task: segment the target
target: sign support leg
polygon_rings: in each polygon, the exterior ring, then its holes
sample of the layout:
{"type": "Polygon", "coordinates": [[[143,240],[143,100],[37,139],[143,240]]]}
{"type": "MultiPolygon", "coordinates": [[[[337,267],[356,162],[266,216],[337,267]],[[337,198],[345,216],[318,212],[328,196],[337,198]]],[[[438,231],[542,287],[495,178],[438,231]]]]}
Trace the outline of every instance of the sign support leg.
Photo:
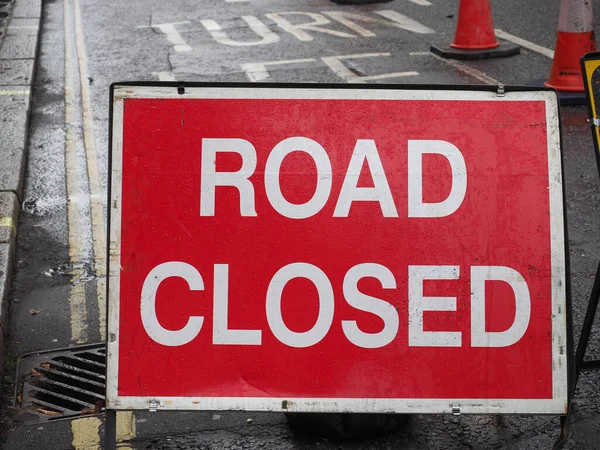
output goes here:
{"type": "Polygon", "coordinates": [[[589,371],[600,370],[600,360],[584,361],[585,354],[597,310],[600,300],[600,262],[599,264],[594,282],[594,283],[582,329],[576,353],[575,362],[575,386],[581,371],[589,371]]]}
{"type": "Polygon", "coordinates": [[[117,437],[116,410],[111,410],[107,409],[105,412],[105,444],[104,446],[105,450],[116,450],[117,437]]]}
{"type": "Polygon", "coordinates": [[[567,441],[570,433],[571,403],[574,396],[579,376],[582,371],[593,371],[600,370],[600,360],[584,361],[586,351],[598,306],[600,302],[600,262],[599,262],[585,317],[576,351],[575,360],[575,368],[574,378],[571,391],[569,394],[569,405],[567,415],[561,416],[561,433],[553,448],[555,450],[559,450],[563,448],[567,441]]]}

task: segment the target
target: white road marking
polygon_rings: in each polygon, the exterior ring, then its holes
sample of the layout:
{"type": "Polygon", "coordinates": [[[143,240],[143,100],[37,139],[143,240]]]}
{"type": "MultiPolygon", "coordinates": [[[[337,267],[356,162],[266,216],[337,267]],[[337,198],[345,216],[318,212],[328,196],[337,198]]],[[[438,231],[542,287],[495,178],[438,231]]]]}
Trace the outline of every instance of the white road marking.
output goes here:
{"type": "Polygon", "coordinates": [[[355,38],[355,35],[335,30],[321,27],[331,23],[326,17],[318,13],[300,12],[283,12],[279,13],[265,14],[268,18],[272,20],[283,30],[291,34],[301,41],[313,41],[314,37],[305,30],[321,33],[324,33],[339,37],[350,38],[355,38]],[[313,21],[307,23],[293,24],[284,17],[290,15],[297,15],[309,17],[313,21]]]}
{"type": "MultiPolygon", "coordinates": [[[[70,0],[65,0],[64,5],[65,73],[65,120],[66,126],[65,149],[66,185],[68,201],[67,206],[68,235],[69,247],[69,258],[72,265],[84,259],[80,218],[81,211],[76,200],[79,193],[78,171],[77,164],[77,152],[75,128],[77,124],[75,120],[75,97],[73,91],[74,84],[72,75],[73,71],[72,57],[73,59],[72,38],[73,27],[72,11],[70,7],[70,0]]],[[[75,343],[85,343],[87,339],[87,315],[85,301],[85,284],[77,282],[83,273],[82,269],[72,269],[71,288],[69,295],[71,338],[75,343]]]]}
{"type": "MultiPolygon", "coordinates": [[[[343,55],[324,57],[320,58],[335,74],[349,83],[365,83],[368,81],[420,75],[415,71],[397,72],[374,75],[358,75],[349,69],[342,61],[352,59],[370,58],[379,57],[389,57],[391,53],[366,53],[360,54],[343,55]]],[[[242,68],[251,82],[259,82],[269,80],[271,77],[267,68],[273,66],[295,64],[304,64],[318,61],[313,58],[304,58],[306,59],[284,60],[280,60],[264,62],[248,63],[240,64],[242,68]]]]}
{"type": "Polygon", "coordinates": [[[398,27],[411,32],[419,34],[432,34],[436,32],[434,30],[404,15],[392,10],[382,10],[378,11],[374,11],[374,13],[382,16],[393,21],[398,24],[398,27]]]}
{"type": "Polygon", "coordinates": [[[495,29],[495,34],[498,38],[509,41],[515,44],[532,51],[538,53],[551,59],[555,58],[554,57],[554,51],[545,47],[539,45],[526,40],[508,33],[500,29],[495,29]]]}
{"type": "Polygon", "coordinates": [[[419,75],[419,73],[414,71],[399,72],[369,76],[360,76],[351,71],[349,68],[344,65],[342,61],[350,59],[381,57],[386,57],[390,56],[390,53],[367,53],[363,54],[359,54],[325,57],[321,58],[331,69],[336,74],[349,83],[366,83],[367,81],[419,75]]]}
{"type": "Polygon", "coordinates": [[[0,95],[13,96],[25,95],[29,95],[31,91],[27,90],[0,90],[0,95]]]}
{"type": "Polygon", "coordinates": [[[33,26],[9,26],[6,28],[11,29],[38,29],[39,27],[40,26],[35,26],[31,25],[33,26]]]}
{"type": "Polygon", "coordinates": [[[151,74],[157,77],[159,81],[176,81],[175,77],[173,73],[174,72],[152,72],[151,74]]]}
{"type": "Polygon", "coordinates": [[[268,66],[272,66],[290,64],[298,64],[302,63],[313,62],[317,59],[309,58],[307,59],[285,60],[264,62],[252,63],[241,64],[242,69],[245,71],[247,76],[251,82],[257,82],[264,81],[270,79],[270,76],[266,68],[268,66]]]}
{"type": "MultiPolygon", "coordinates": [[[[266,17],[275,22],[278,27],[301,41],[309,42],[314,40],[314,33],[322,33],[350,39],[360,36],[367,37],[376,37],[374,33],[355,22],[376,23],[394,27],[418,34],[431,34],[436,32],[419,22],[393,10],[382,10],[373,12],[388,20],[342,11],[323,11],[321,14],[317,13],[295,11],[264,14],[266,17]],[[357,35],[325,27],[332,23],[325,15],[354,31],[357,35]],[[301,23],[293,23],[286,16],[303,16],[308,18],[312,21],[301,23]]],[[[274,44],[281,38],[256,16],[241,16],[249,27],[260,39],[247,41],[234,40],[229,35],[214,19],[203,19],[199,21],[216,41],[222,44],[232,46],[250,46],[274,44]]],[[[151,26],[162,30],[172,42],[179,43],[175,50],[182,51],[191,49],[176,31],[173,25],[190,22],[178,22],[151,26]],[[180,45],[185,45],[185,50],[180,49],[180,45]]],[[[148,26],[141,26],[137,28],[144,28],[148,26]]]]}
{"type": "Polygon", "coordinates": [[[376,23],[381,21],[371,17],[343,11],[322,11],[323,14],[328,16],[347,27],[351,29],[359,35],[366,37],[376,37],[375,33],[369,30],[368,30],[352,21],[351,19],[368,23],[376,23]]]}
{"type": "Polygon", "coordinates": [[[427,0],[408,0],[408,1],[421,6],[431,6],[431,3],[427,0]]]}
{"type": "Polygon", "coordinates": [[[93,245],[94,255],[94,267],[97,277],[97,304],[99,320],[100,341],[106,340],[106,254],[107,250],[106,237],[106,230],[104,218],[104,196],[101,186],[98,166],[99,162],[96,147],[93,119],[93,112],[90,98],[88,74],[87,55],[82,24],[79,0],[74,0],[74,9],[76,45],[79,63],[83,124],[83,133],[89,185],[93,245]]]}
{"type": "Polygon", "coordinates": [[[358,34],[365,37],[376,37],[375,33],[357,24],[356,22],[375,23],[402,29],[420,34],[430,34],[435,32],[435,31],[404,15],[391,10],[373,11],[389,20],[382,20],[382,19],[344,11],[322,11],[322,14],[330,17],[356,32],[358,34]]]}
{"type": "Polygon", "coordinates": [[[279,41],[279,36],[271,30],[264,23],[254,16],[242,16],[242,20],[246,22],[252,31],[258,35],[261,39],[257,41],[237,41],[230,38],[226,31],[222,30],[221,26],[216,21],[209,19],[200,20],[200,22],[216,41],[223,44],[231,46],[245,46],[264,45],[274,43],[279,41]]]}
{"type": "Polygon", "coordinates": [[[412,56],[431,56],[445,63],[470,76],[477,79],[485,84],[496,85],[503,84],[491,76],[490,76],[476,69],[461,63],[455,60],[443,58],[430,52],[410,52],[409,55],[412,56]]]}
{"type": "Polygon", "coordinates": [[[186,24],[191,23],[188,21],[184,21],[182,22],[177,22],[158,24],[153,24],[149,26],[139,26],[136,28],[155,28],[165,34],[168,41],[174,46],[174,50],[178,52],[184,52],[191,51],[192,49],[183,38],[180,33],[176,30],[175,25],[186,24]]]}

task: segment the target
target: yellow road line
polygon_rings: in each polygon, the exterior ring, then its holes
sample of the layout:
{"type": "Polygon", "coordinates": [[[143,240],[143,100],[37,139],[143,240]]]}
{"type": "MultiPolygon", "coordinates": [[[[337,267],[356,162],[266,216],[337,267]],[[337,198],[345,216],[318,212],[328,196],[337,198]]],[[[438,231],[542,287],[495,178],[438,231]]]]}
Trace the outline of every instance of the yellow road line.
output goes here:
{"type": "Polygon", "coordinates": [[[101,341],[106,339],[106,254],[107,250],[106,243],[106,236],[102,196],[98,166],[98,158],[95,141],[93,118],[93,112],[90,97],[88,77],[88,63],[82,24],[79,0],[74,0],[74,15],[76,43],[79,65],[83,118],[83,131],[90,192],[92,232],[96,274],[99,278],[97,284],[97,298],[101,341]]]}
{"type": "MultiPolygon", "coordinates": [[[[79,221],[77,159],[76,151],[75,120],[72,72],[72,46],[71,41],[72,19],[67,0],[64,2],[65,50],[65,112],[66,132],[65,149],[66,183],[68,200],[67,205],[67,210],[69,250],[70,263],[81,261],[83,256],[81,238],[82,234],[79,221]]],[[[71,322],[71,339],[77,343],[85,343],[87,339],[87,318],[85,300],[85,287],[83,283],[73,283],[81,276],[81,272],[73,271],[71,280],[73,284],[70,292],[69,299],[71,322]]]]}
{"type": "MultiPolygon", "coordinates": [[[[73,420],[71,424],[73,439],[72,444],[75,450],[101,450],[99,428],[102,422],[98,417],[90,417],[88,418],[82,418],[73,420]]],[[[117,447],[121,449],[133,449],[127,442],[136,437],[136,426],[135,417],[133,411],[119,411],[117,414],[117,447]]]]}
{"type": "Polygon", "coordinates": [[[118,411],[117,414],[117,442],[122,443],[117,446],[120,448],[127,448],[131,449],[132,447],[126,443],[136,437],[136,424],[135,417],[133,411],[118,411]]]}
{"type": "Polygon", "coordinates": [[[0,95],[11,96],[25,95],[29,95],[30,94],[30,90],[0,90],[0,95]]]}
{"type": "Polygon", "coordinates": [[[98,417],[90,417],[86,418],[75,419],[71,423],[71,428],[73,437],[72,444],[75,450],[101,450],[99,432],[99,428],[102,422],[98,417]]]}
{"type": "Polygon", "coordinates": [[[16,234],[16,227],[12,218],[13,217],[0,217],[0,227],[6,227],[10,228],[12,233],[16,234]]]}

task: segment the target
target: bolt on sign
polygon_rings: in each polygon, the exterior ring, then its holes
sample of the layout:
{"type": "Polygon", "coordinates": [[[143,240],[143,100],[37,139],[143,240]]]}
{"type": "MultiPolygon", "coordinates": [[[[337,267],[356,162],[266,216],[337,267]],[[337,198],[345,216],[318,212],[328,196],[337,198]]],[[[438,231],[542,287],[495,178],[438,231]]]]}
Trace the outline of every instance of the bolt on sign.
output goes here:
{"type": "Polygon", "coordinates": [[[600,161],[599,147],[600,141],[600,52],[595,52],[584,55],[581,59],[581,64],[585,87],[589,111],[592,123],[594,142],[597,153],[596,153],[598,161],[600,161]]]}
{"type": "Polygon", "coordinates": [[[459,410],[464,413],[564,413],[567,402],[567,306],[563,192],[558,105],[555,92],[548,90],[461,89],[388,86],[358,88],[335,85],[194,85],[125,83],[112,86],[112,154],[110,213],[109,325],[107,403],[109,409],[170,409],[357,412],[441,413],[459,410]]]}

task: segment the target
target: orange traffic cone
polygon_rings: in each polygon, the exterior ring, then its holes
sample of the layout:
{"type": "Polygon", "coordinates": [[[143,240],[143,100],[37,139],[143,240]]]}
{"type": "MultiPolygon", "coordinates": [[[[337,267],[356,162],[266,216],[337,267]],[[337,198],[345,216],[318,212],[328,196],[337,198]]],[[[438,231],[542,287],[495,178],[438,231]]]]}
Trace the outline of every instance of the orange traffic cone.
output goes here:
{"type": "Polygon", "coordinates": [[[558,30],[553,63],[549,79],[544,84],[560,91],[573,92],[584,92],[584,87],[580,63],[580,59],[585,53],[596,51],[596,42],[593,23],[592,0],[562,0],[559,18],[558,30]]]}
{"type": "Polygon", "coordinates": [[[450,49],[431,45],[431,51],[441,57],[456,59],[477,59],[512,56],[519,53],[519,47],[513,45],[501,44],[496,40],[493,23],[491,7],[489,0],[460,0],[457,26],[454,40],[450,45],[450,49]]]}

